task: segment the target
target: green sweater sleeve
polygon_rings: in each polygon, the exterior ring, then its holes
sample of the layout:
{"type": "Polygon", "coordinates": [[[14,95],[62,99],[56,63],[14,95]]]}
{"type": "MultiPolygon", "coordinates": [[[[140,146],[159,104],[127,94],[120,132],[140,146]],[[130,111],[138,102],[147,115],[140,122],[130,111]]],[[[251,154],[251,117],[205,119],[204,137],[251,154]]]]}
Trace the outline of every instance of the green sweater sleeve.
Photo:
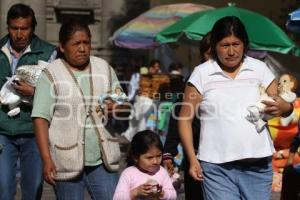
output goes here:
{"type": "Polygon", "coordinates": [[[51,82],[45,73],[43,72],[40,77],[38,81],[36,86],[33,104],[33,108],[31,117],[33,118],[37,117],[46,119],[50,123],[53,116],[53,110],[55,102],[54,92],[54,88],[52,87],[51,86],[51,82]]]}

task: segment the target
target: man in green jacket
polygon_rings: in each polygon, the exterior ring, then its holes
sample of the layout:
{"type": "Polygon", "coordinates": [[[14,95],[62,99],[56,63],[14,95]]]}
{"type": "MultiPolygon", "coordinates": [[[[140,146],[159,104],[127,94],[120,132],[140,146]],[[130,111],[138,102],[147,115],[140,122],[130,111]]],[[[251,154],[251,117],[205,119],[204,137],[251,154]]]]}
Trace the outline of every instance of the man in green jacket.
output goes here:
{"type": "MultiPolygon", "coordinates": [[[[6,114],[9,110],[7,106],[3,105],[0,106],[0,195],[0,200],[9,200],[13,199],[16,191],[16,183],[17,161],[20,160],[21,182],[22,199],[30,200],[41,199],[43,178],[42,177],[42,163],[40,157],[38,148],[35,141],[33,126],[31,118],[32,105],[24,104],[20,104],[21,112],[14,117],[10,117],[6,114]]],[[[20,66],[25,65],[37,65],[39,60],[49,62],[53,60],[56,56],[55,46],[48,43],[38,38],[34,33],[37,22],[33,11],[29,6],[22,4],[15,4],[9,10],[7,16],[7,25],[8,35],[0,40],[0,88],[6,81],[6,77],[10,77],[15,74],[16,69],[20,66]]],[[[20,95],[32,97],[34,93],[34,87],[23,81],[18,81],[13,86],[20,95]]]]}

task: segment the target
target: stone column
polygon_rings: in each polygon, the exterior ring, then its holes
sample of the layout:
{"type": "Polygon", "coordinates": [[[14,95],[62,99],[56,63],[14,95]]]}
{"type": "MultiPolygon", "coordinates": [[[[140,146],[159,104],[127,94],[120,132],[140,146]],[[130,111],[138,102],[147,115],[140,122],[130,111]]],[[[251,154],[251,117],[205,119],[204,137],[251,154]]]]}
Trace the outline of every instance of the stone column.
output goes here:
{"type": "Polygon", "coordinates": [[[112,16],[113,15],[115,15],[120,14],[124,1],[125,0],[112,0],[108,1],[106,0],[102,0],[101,17],[102,15],[102,31],[101,29],[102,37],[102,45],[107,46],[108,40],[108,39],[111,35],[111,24],[109,23],[112,16]]]}
{"type": "Polygon", "coordinates": [[[35,32],[38,36],[44,39],[46,34],[46,0],[1,0],[0,6],[1,18],[1,37],[5,35],[7,33],[7,29],[6,18],[7,12],[11,6],[17,3],[23,3],[31,6],[33,10],[34,10],[38,25],[37,26],[35,32]]]}
{"type": "Polygon", "coordinates": [[[45,39],[46,37],[46,0],[28,0],[26,1],[31,3],[30,4],[35,13],[36,18],[37,22],[36,31],[35,29],[35,34],[37,34],[41,39],[45,39]]]}
{"type": "Polygon", "coordinates": [[[1,12],[0,10],[1,16],[1,37],[2,37],[7,34],[7,30],[6,17],[8,9],[12,6],[10,5],[12,5],[16,3],[20,3],[20,0],[1,0],[0,2],[1,2],[0,6],[1,8],[1,12]]]}
{"type": "Polygon", "coordinates": [[[111,54],[111,50],[109,47],[109,38],[111,35],[111,27],[110,20],[112,15],[116,15],[120,13],[122,9],[123,3],[124,5],[124,0],[108,0],[110,1],[104,0],[100,0],[101,2],[101,31],[100,29],[101,35],[101,51],[100,53],[103,58],[108,60],[109,62],[111,54]]]}

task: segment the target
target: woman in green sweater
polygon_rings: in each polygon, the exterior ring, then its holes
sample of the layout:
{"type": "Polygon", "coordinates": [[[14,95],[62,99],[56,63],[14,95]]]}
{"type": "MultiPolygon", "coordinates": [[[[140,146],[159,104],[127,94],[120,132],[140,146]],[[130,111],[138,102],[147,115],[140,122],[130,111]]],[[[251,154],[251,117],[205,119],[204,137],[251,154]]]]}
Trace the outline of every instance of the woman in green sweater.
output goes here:
{"type": "Polygon", "coordinates": [[[84,199],[84,189],[87,189],[92,199],[112,199],[113,194],[118,180],[116,168],[110,168],[104,165],[103,142],[100,133],[107,132],[100,120],[95,114],[99,95],[114,89],[120,86],[116,76],[112,68],[102,59],[96,57],[90,56],[91,44],[91,34],[88,26],[79,22],[73,21],[62,25],[59,34],[59,40],[60,58],[51,63],[43,72],[37,86],[34,99],[34,105],[32,116],[34,122],[37,141],[41,154],[44,166],[44,177],[46,181],[54,186],[56,193],[58,199],[70,199],[75,200],[84,199]]]}

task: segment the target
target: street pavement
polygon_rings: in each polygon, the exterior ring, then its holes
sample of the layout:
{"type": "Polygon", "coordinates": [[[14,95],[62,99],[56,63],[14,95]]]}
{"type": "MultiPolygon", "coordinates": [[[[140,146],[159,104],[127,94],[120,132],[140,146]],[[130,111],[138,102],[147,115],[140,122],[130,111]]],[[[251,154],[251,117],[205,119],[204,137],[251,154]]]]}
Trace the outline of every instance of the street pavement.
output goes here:
{"type": "MultiPolygon", "coordinates": [[[[46,183],[45,182],[43,193],[42,200],[55,200],[55,196],[52,187],[46,183]]],[[[272,195],[271,200],[280,200],[280,193],[275,193],[275,191],[272,195]]],[[[17,189],[16,200],[21,200],[20,193],[20,188],[18,185],[17,189]]],[[[180,193],[178,196],[177,200],[184,200],[184,193],[180,193]]],[[[85,200],[90,200],[90,198],[86,191],[85,198],[85,200]]]]}
{"type": "MultiPolygon", "coordinates": [[[[52,186],[48,184],[45,181],[43,191],[42,200],[55,200],[55,195],[52,186]]],[[[127,152],[127,149],[125,148],[121,148],[121,159],[120,161],[121,169],[124,169],[126,166],[125,161],[126,155],[125,157],[125,152],[127,152]]],[[[276,192],[272,193],[272,196],[270,200],[280,200],[280,193],[274,193],[276,192]]],[[[20,186],[18,183],[17,189],[16,200],[21,200],[20,191],[20,186]]],[[[178,196],[177,200],[184,200],[184,192],[182,192],[178,194],[178,196]]],[[[89,200],[91,199],[86,191],[85,196],[85,200],[89,200]]],[[[118,172],[121,173],[121,172],[122,171],[118,172]]]]}
{"type": "MultiPolygon", "coordinates": [[[[45,183],[44,186],[43,191],[42,200],[55,200],[55,195],[52,188],[49,184],[45,183]]],[[[21,200],[20,191],[20,186],[18,185],[17,189],[16,200],[21,200]]],[[[184,200],[184,193],[180,193],[182,194],[179,194],[177,200],[184,200]]],[[[89,200],[91,199],[86,191],[85,196],[85,200],[89,200]]]]}
{"type": "MultiPolygon", "coordinates": [[[[55,200],[55,195],[51,186],[45,182],[44,185],[43,191],[42,200],[55,200]]],[[[125,152],[129,151],[127,150],[128,146],[121,146],[121,159],[120,161],[121,169],[124,169],[126,166],[125,162],[126,154],[125,152]]],[[[272,196],[270,200],[280,200],[280,193],[274,193],[276,192],[272,193],[272,196]]],[[[17,189],[16,200],[21,200],[20,191],[20,186],[18,183],[17,189]]],[[[178,194],[178,196],[177,200],[184,200],[184,192],[182,192],[178,194]]],[[[91,199],[86,191],[85,196],[85,200],[89,200],[91,199]]],[[[121,173],[121,172],[122,171],[118,172],[121,173]]]]}

